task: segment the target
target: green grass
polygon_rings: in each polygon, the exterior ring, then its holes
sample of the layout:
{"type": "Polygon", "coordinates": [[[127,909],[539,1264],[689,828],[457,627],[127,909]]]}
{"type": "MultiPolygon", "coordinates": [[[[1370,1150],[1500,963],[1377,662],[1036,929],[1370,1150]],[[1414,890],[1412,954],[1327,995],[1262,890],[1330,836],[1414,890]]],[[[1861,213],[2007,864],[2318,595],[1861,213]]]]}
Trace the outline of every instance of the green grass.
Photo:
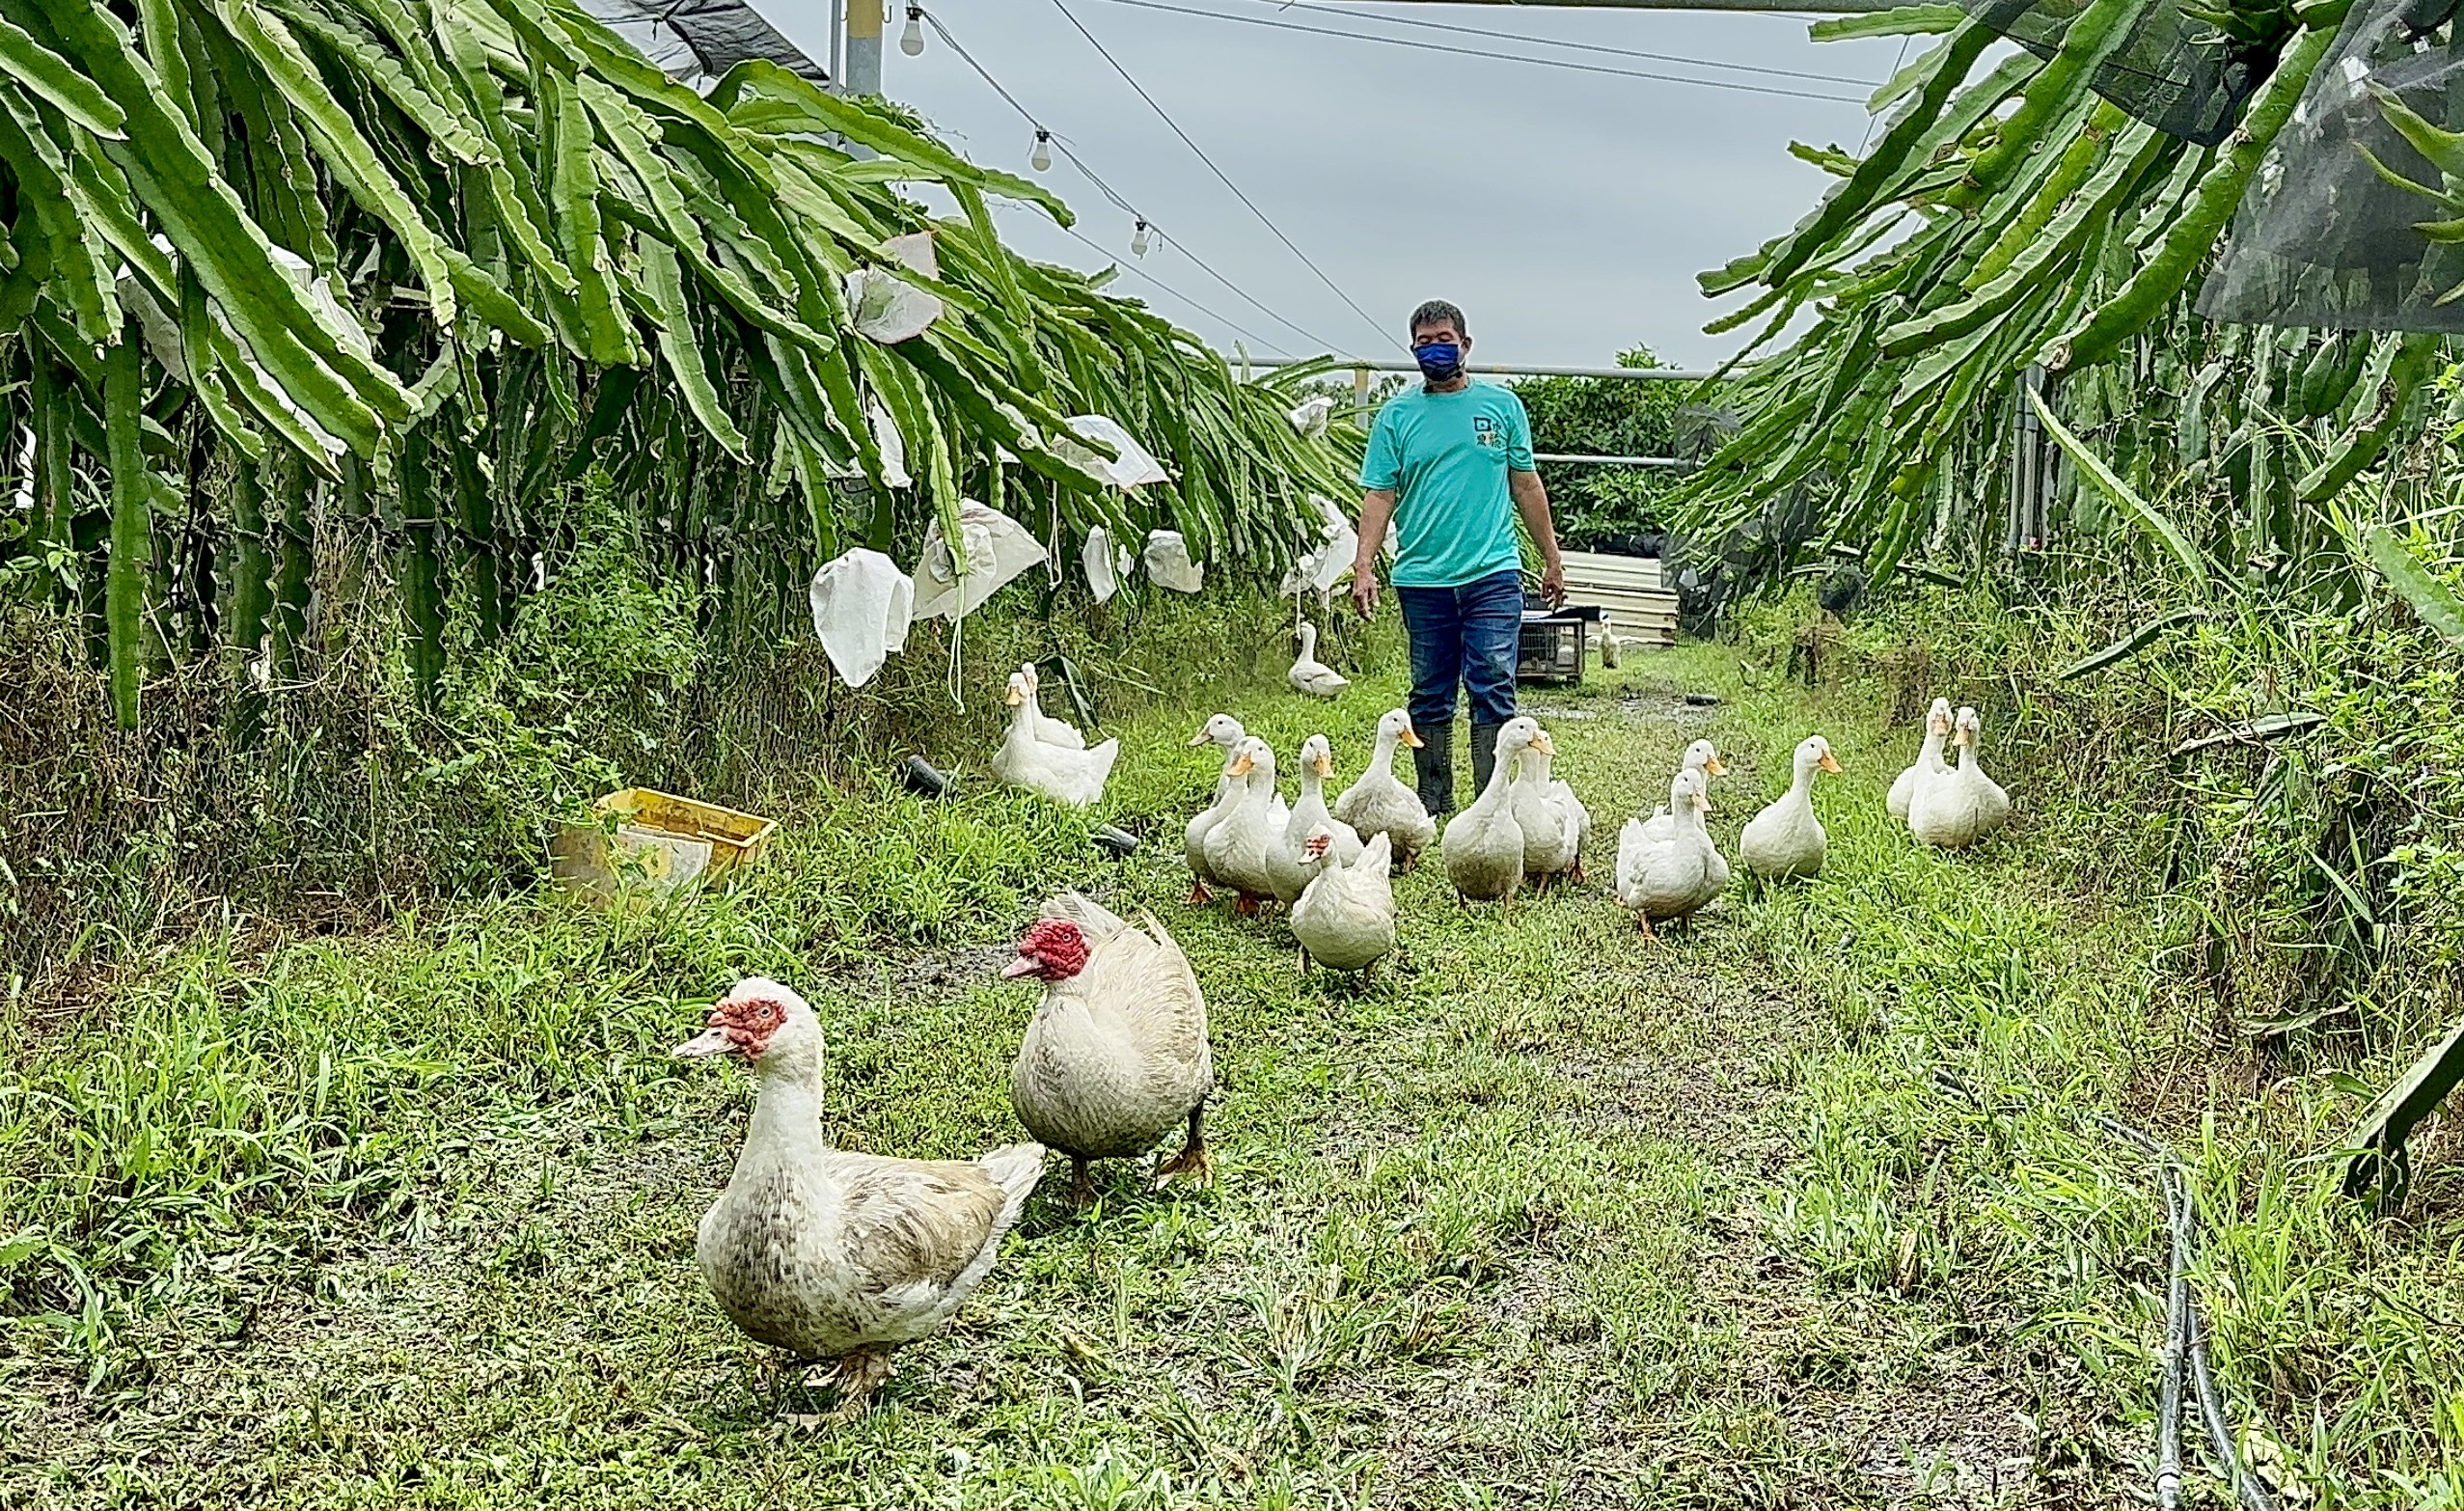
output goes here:
{"type": "MultiPolygon", "coordinates": [[[[2078,1505],[2120,1503],[2147,1483],[2163,1257],[2146,1171],[2087,1119],[2109,1109],[2156,1129],[2194,1160],[2216,1247],[2203,1261],[2236,1415],[2263,1406],[2302,1477],[2354,1506],[2416,1504],[2463,1439],[2450,1214],[2368,1226],[2298,1157],[2332,1140],[2331,1101],[2297,1087],[2252,1100],[2251,1068],[2152,968],[2150,908],[2062,894],[2042,879],[2043,818],[2078,819],[2066,794],[2019,789],[2022,831],[1975,857],[1921,854],[1886,821],[1880,794],[1914,745],[1870,691],[1747,687],[1728,650],[1641,656],[1581,695],[1531,695],[1603,835],[1664,785],[1684,742],[1710,732],[1738,772],[1713,787],[1723,840],[1782,783],[1793,744],[1819,728],[1849,769],[1817,792],[1834,848],[1818,886],[1727,896],[1688,941],[1653,949],[1598,893],[1463,911],[1433,865],[1403,882],[1404,960],[1368,985],[1298,975],[1281,927],[1182,907],[1178,824],[1210,791],[1215,756],[1181,746],[1209,706],[1133,718],[1105,816],[1149,838],[1127,864],[1087,845],[1083,821],[972,781],[958,802],[926,805],[882,785],[792,813],[777,856],[738,890],[624,918],[528,895],[401,918],[378,935],[284,940],[234,927],[136,966],[0,1069],[0,1505],[1066,1507],[2078,1505]],[[1005,1077],[1034,989],[995,979],[1007,941],[1044,890],[1103,887],[1167,919],[1208,990],[1221,1084],[1213,1190],[1154,1198],[1121,1167],[1084,1217],[1042,1192],[992,1277],[945,1334],[908,1350],[873,1416],[816,1433],[787,1420],[821,1404],[717,1315],[694,1268],[692,1225],[726,1173],[751,1098],[748,1077],[666,1057],[735,975],[776,974],[812,999],[829,1033],[829,1131],[851,1148],[959,1157],[1016,1137],[1005,1077]],[[1984,1112],[1934,1087],[1950,1068],[2002,1111],[1984,1112]]],[[[1221,697],[1282,752],[1325,728],[1349,778],[1396,685],[1373,674],[1331,708],[1264,686],[1221,697]]]]}

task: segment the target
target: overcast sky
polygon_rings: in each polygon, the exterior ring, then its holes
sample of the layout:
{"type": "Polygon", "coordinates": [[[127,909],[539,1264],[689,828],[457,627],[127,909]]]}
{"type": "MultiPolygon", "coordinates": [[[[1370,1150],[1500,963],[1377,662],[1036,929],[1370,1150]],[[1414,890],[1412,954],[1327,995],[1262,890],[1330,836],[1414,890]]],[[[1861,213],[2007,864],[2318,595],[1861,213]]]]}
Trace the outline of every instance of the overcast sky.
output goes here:
{"type": "MultiPolygon", "coordinates": [[[[1637,341],[1688,367],[1712,362],[1741,339],[1702,334],[1712,314],[1694,278],[1796,222],[1829,180],[1786,151],[1792,139],[1857,148],[1867,127],[1862,98],[1901,57],[1899,41],[1813,44],[1801,17],[1467,4],[1151,0],[1199,16],[1102,0],[1061,1],[1328,279],[1331,289],[1214,175],[1072,26],[1054,0],[927,0],[927,8],[986,70],[1164,235],[1143,261],[1127,256],[1133,224],[1062,157],[1045,179],[1075,209],[1091,249],[1025,208],[1002,211],[1004,232],[1027,255],[1093,269],[1113,259],[1173,289],[1127,274],[1118,285],[1229,351],[1400,356],[1402,320],[1422,298],[1448,297],[1465,308],[1482,362],[1602,363],[1637,341]],[[1841,97],[1826,99],[1532,66],[1497,53],[1534,54],[1602,67],[1841,97]],[[1289,30],[1293,23],[1472,50],[1468,56],[1289,30]],[[1828,76],[1812,80],[1654,61],[1632,51],[1828,76]],[[1430,29],[1431,22],[1573,43],[1554,47],[1430,29]]],[[[885,45],[885,94],[917,109],[974,160],[1027,174],[1033,128],[936,35],[916,59],[898,50],[905,0],[896,0],[885,45]]],[[[828,0],[755,0],[760,10],[817,59],[828,58],[828,0]]]]}

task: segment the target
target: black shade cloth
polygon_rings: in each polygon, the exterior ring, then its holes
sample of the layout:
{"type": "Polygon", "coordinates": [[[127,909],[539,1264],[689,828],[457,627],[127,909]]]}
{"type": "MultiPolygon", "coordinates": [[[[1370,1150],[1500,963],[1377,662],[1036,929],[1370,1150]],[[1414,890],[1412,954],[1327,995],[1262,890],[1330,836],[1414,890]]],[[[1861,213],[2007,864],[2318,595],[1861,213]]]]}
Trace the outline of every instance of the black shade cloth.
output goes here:
{"type": "Polygon", "coordinates": [[[2464,300],[2439,301],[2464,284],[2464,248],[2431,240],[2418,227],[2461,213],[2422,193],[2389,181],[2371,163],[2431,190],[2441,184],[2440,172],[2407,143],[2389,119],[2388,96],[2444,130],[2464,125],[2464,63],[2450,0],[2360,0],[2242,197],[2229,239],[2200,295],[2198,313],[2213,320],[2311,327],[2464,333],[2464,300]]]}
{"type": "Polygon", "coordinates": [[[828,70],[808,58],[746,0],[579,0],[582,8],[631,42],[663,70],[681,79],[716,78],[747,59],[766,59],[817,84],[828,83],[828,70]]]}
{"type": "MultiPolygon", "coordinates": [[[[2230,134],[2245,102],[2273,69],[2278,44],[2240,45],[2214,25],[2186,13],[2178,0],[2150,0],[2138,14],[2124,40],[2096,69],[2090,88],[2124,113],[2166,133],[2204,146],[2214,146],[2230,134]]],[[[2088,9],[2088,0],[1959,0],[1971,17],[2039,56],[2049,59],[2059,52],[2072,23],[2088,9]]]]}
{"type": "Polygon", "coordinates": [[[1792,559],[1816,536],[1822,516],[1818,498],[1836,491],[1829,475],[1818,473],[1795,483],[1764,506],[1752,519],[1716,541],[1670,537],[1663,551],[1663,582],[1678,594],[1680,626],[1690,634],[1710,634],[1727,605],[1760,587],[1776,583],[1792,559]]]}
{"type": "Polygon", "coordinates": [[[1681,460],[1697,463],[1706,460],[1741,428],[1741,418],[1736,410],[1726,407],[1696,403],[1676,406],[1671,419],[1673,454],[1681,460]]]}

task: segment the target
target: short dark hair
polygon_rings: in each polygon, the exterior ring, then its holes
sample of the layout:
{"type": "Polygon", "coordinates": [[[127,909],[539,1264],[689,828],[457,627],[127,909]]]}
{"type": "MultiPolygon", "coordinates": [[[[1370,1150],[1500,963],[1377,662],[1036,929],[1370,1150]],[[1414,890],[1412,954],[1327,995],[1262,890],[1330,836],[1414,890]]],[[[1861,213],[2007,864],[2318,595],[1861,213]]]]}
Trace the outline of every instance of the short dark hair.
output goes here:
{"type": "Polygon", "coordinates": [[[1452,302],[1440,299],[1433,299],[1424,302],[1413,311],[1410,322],[1410,329],[1414,332],[1425,325],[1449,322],[1459,336],[1468,337],[1468,329],[1462,310],[1452,302]]]}

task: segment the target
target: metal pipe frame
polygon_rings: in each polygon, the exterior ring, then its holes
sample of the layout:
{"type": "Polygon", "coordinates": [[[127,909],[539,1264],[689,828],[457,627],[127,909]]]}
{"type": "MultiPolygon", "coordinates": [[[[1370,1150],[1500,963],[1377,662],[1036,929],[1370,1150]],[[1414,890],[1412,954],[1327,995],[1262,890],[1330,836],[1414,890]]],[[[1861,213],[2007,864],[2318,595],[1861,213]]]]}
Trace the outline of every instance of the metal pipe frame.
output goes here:
{"type": "Polygon", "coordinates": [[[1595,464],[1661,469],[1684,469],[1693,465],[1681,457],[1534,453],[1536,462],[1595,464]]]}
{"type": "MultiPolygon", "coordinates": [[[[1465,371],[1477,374],[1499,376],[1549,376],[1679,382],[1706,382],[1715,374],[1707,371],[1534,364],[1466,364],[1465,371]]],[[[1329,371],[1415,373],[1420,371],[1414,362],[1396,360],[1345,360],[1333,363],[1329,371]]],[[[1299,366],[1318,359],[1278,358],[1249,358],[1244,365],[1254,370],[1271,371],[1299,366]]]]}

